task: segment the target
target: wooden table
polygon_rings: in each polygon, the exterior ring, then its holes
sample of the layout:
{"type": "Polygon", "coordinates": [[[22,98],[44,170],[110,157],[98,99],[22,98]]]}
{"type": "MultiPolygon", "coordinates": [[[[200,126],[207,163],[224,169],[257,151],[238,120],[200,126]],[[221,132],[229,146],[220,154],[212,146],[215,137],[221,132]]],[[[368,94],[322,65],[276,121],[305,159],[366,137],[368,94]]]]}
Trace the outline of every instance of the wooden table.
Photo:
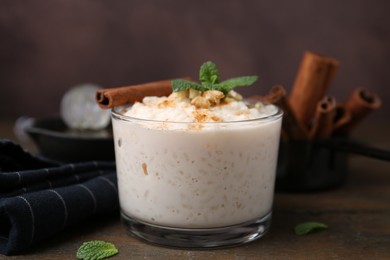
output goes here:
{"type": "MultiPolygon", "coordinates": [[[[12,259],[75,259],[75,255],[78,248],[84,241],[95,240],[103,240],[113,242],[118,248],[120,253],[111,259],[286,259],[390,259],[390,162],[381,161],[352,154],[350,158],[350,167],[348,183],[344,186],[335,190],[324,192],[297,194],[277,192],[275,196],[273,215],[273,220],[270,232],[264,237],[252,243],[235,248],[212,250],[190,250],[165,248],[148,244],[129,236],[125,228],[120,222],[118,215],[92,219],[71,228],[43,243],[27,254],[12,257],[12,259]],[[304,236],[298,236],[293,233],[293,228],[296,224],[312,220],[319,221],[327,224],[329,228],[324,231],[304,236]]],[[[373,125],[367,124],[360,127],[354,134],[360,140],[380,148],[390,150],[390,141],[388,136],[390,125],[387,121],[373,125]]],[[[1,121],[0,128],[0,137],[14,139],[12,132],[12,121],[1,121]]],[[[0,259],[8,259],[4,255],[0,259]]]]}

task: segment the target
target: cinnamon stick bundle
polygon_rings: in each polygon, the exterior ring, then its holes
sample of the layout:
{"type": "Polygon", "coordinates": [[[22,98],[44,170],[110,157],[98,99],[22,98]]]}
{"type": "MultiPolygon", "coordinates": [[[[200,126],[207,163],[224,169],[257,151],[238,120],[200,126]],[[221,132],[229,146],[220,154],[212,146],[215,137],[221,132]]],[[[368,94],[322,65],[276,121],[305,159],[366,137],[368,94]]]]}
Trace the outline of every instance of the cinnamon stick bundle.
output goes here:
{"type": "Polygon", "coordinates": [[[307,50],[304,54],[289,98],[292,110],[297,118],[304,126],[308,126],[314,115],[318,103],[324,96],[339,66],[339,61],[333,58],[308,51],[307,50]]]}
{"type": "Polygon", "coordinates": [[[316,108],[315,114],[309,134],[309,139],[313,140],[314,139],[325,139],[331,137],[333,130],[333,124],[336,113],[336,101],[334,97],[326,96],[319,102],[316,108]]]}
{"type": "Polygon", "coordinates": [[[349,134],[356,126],[359,123],[372,111],[378,109],[381,105],[381,100],[378,95],[370,92],[362,87],[359,87],[353,91],[350,97],[346,101],[344,105],[345,110],[349,112],[351,116],[351,120],[339,126],[338,132],[342,134],[349,134]]]}
{"type": "Polygon", "coordinates": [[[284,112],[282,124],[283,130],[289,139],[302,140],[306,140],[308,137],[308,132],[305,126],[302,125],[297,119],[294,113],[291,108],[287,95],[285,88],[281,85],[274,85],[267,96],[263,97],[262,101],[266,103],[270,103],[275,105],[281,108],[284,112]]]}
{"type": "Polygon", "coordinates": [[[101,89],[96,92],[96,101],[101,108],[106,109],[127,104],[133,103],[137,101],[141,101],[146,96],[167,96],[172,93],[171,80],[162,80],[148,83],[129,86],[114,88],[101,89]]]}

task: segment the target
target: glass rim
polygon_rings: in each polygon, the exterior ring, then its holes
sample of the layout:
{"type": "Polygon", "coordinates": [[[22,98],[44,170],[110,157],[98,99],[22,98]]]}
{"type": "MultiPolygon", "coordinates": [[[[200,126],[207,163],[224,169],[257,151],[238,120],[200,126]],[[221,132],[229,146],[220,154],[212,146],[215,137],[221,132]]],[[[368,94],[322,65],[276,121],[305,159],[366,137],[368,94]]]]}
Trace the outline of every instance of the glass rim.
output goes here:
{"type": "Polygon", "coordinates": [[[273,104],[269,104],[275,107],[276,111],[273,113],[269,115],[263,115],[265,116],[250,119],[238,120],[231,121],[215,122],[201,122],[177,121],[159,120],[139,118],[120,114],[117,110],[126,106],[120,106],[112,108],[111,111],[112,118],[120,120],[129,121],[135,121],[149,123],[153,123],[176,124],[203,124],[207,125],[218,124],[228,124],[247,123],[259,121],[269,122],[270,121],[277,120],[277,119],[282,117],[283,115],[283,111],[277,106],[273,104]]]}

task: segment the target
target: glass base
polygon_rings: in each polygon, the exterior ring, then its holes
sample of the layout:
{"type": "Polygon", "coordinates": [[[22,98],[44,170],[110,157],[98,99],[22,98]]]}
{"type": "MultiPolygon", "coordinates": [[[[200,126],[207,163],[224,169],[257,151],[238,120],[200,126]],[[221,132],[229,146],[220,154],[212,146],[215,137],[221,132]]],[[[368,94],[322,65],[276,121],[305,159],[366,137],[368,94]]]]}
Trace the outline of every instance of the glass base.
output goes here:
{"type": "Polygon", "coordinates": [[[143,222],[127,216],[122,211],[121,215],[123,223],[128,227],[130,234],[152,243],[170,247],[195,248],[205,248],[228,247],[236,246],[254,241],[267,233],[269,229],[271,221],[271,213],[260,219],[239,224],[239,225],[217,228],[207,228],[203,229],[199,228],[192,229],[165,227],[143,222]]]}

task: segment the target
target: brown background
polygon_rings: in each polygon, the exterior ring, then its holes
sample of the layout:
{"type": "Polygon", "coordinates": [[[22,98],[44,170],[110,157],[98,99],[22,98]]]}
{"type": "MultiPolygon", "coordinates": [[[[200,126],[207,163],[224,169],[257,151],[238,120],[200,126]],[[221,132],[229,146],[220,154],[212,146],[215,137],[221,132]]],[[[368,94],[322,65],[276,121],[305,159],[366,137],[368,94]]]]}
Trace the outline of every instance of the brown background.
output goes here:
{"type": "Polygon", "coordinates": [[[207,60],[212,60],[218,65],[222,79],[240,75],[257,74],[260,79],[255,87],[241,89],[243,94],[265,94],[272,85],[281,83],[289,90],[294,80],[304,50],[316,51],[340,59],[341,66],[328,92],[342,102],[357,86],[363,86],[380,95],[384,103],[382,108],[370,116],[369,120],[388,120],[390,97],[390,0],[344,0],[312,1],[308,0],[286,1],[231,0],[219,1],[204,0],[192,1],[168,0],[125,0],[121,1],[89,0],[38,0],[32,1],[0,0],[0,118],[14,118],[19,116],[44,117],[58,114],[61,97],[67,89],[79,83],[92,82],[104,87],[114,87],[182,76],[190,76],[196,79],[200,64],[207,60]]]}

